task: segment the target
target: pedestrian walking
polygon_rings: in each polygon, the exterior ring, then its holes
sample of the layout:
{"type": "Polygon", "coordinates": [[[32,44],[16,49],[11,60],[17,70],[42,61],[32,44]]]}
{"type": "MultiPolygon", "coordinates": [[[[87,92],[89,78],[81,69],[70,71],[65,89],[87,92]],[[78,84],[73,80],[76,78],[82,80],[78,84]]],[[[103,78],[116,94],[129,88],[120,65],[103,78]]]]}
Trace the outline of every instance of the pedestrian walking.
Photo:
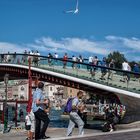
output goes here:
{"type": "Polygon", "coordinates": [[[94,77],[95,77],[95,73],[97,69],[96,65],[97,67],[98,65],[98,61],[99,61],[97,56],[94,56],[93,60],[92,58],[92,65],[93,65],[91,69],[91,76],[94,77]]]}
{"type": "Polygon", "coordinates": [[[66,68],[68,57],[66,52],[65,55],[63,57],[63,68],[66,69],[66,68]]]}
{"type": "Polygon", "coordinates": [[[78,110],[82,110],[82,106],[80,104],[80,100],[83,96],[83,92],[81,91],[80,90],[77,94],[77,95],[74,99],[73,97],[72,104],[72,111],[70,113],[70,118],[68,127],[67,132],[67,136],[71,136],[74,128],[75,126],[75,124],[77,124],[79,129],[79,135],[83,135],[84,133],[84,128],[83,130],[84,126],[84,123],[80,116],[78,114],[78,110]]]}
{"type": "MultiPolygon", "coordinates": [[[[113,78],[113,72],[114,74],[113,70],[110,70],[109,68],[108,73],[108,79],[112,80],[113,78]]],[[[115,68],[115,63],[114,59],[111,59],[111,60],[108,67],[111,68],[115,68]]]]}
{"type": "MultiPolygon", "coordinates": [[[[131,71],[131,68],[127,61],[124,61],[122,64],[122,70],[127,71],[131,71]]],[[[130,74],[127,72],[123,72],[123,80],[119,80],[123,82],[128,82],[130,79],[130,74]]]]}
{"type": "Polygon", "coordinates": [[[103,66],[101,69],[101,78],[99,79],[103,80],[107,80],[105,78],[105,76],[107,72],[106,66],[107,67],[106,57],[103,57],[102,61],[101,62],[101,66],[103,66]]]}
{"type": "MultiPolygon", "coordinates": [[[[136,62],[133,68],[133,72],[138,73],[140,73],[140,69],[138,64],[136,62]]],[[[139,83],[140,81],[140,75],[138,74],[134,74],[135,79],[134,80],[135,82],[138,78],[139,83]]]]}
{"type": "Polygon", "coordinates": [[[45,133],[47,129],[48,125],[50,121],[48,117],[48,115],[44,110],[44,105],[47,105],[48,104],[48,100],[44,100],[43,90],[44,86],[44,83],[43,82],[39,82],[38,84],[38,88],[34,91],[33,96],[32,109],[34,113],[35,117],[35,140],[42,139],[46,139],[51,137],[46,136],[45,133]],[[41,126],[41,120],[43,123],[42,129],[41,126]]]}

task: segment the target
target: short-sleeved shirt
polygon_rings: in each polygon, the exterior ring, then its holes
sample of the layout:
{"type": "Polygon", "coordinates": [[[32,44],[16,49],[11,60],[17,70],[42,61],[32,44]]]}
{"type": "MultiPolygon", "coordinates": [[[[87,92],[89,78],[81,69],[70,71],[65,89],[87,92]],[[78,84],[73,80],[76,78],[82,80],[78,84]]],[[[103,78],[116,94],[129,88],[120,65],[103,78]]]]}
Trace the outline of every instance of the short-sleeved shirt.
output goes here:
{"type": "Polygon", "coordinates": [[[94,57],[90,56],[88,61],[90,62],[88,63],[92,63],[93,62],[93,58],[94,57]]]}
{"type": "Polygon", "coordinates": [[[128,71],[129,70],[129,66],[127,62],[123,62],[122,65],[122,69],[128,71]]]}
{"type": "Polygon", "coordinates": [[[68,59],[69,58],[65,55],[63,58],[64,61],[67,61],[68,59]]]}
{"type": "Polygon", "coordinates": [[[35,117],[33,111],[32,113],[32,109],[31,112],[30,111],[29,116],[31,120],[32,121],[30,122],[35,121],[35,117]]]}
{"type": "Polygon", "coordinates": [[[31,119],[29,115],[26,115],[25,119],[26,123],[26,125],[31,125],[31,119]]]}
{"type": "MultiPolygon", "coordinates": [[[[79,97],[74,97],[76,98],[73,98],[72,102],[72,106],[76,106],[77,107],[80,103],[79,99],[77,98],[79,97]]],[[[78,110],[74,110],[77,112],[78,112],[78,110]]]]}
{"type": "Polygon", "coordinates": [[[38,88],[34,91],[33,96],[32,109],[33,113],[34,112],[38,111],[38,109],[42,109],[43,111],[43,106],[42,105],[38,105],[36,104],[36,100],[38,100],[43,101],[44,99],[44,95],[42,94],[42,90],[38,88]]]}
{"type": "Polygon", "coordinates": [[[30,111],[29,116],[31,120],[31,132],[35,132],[35,117],[33,112],[32,111],[31,109],[31,113],[30,111]]]}

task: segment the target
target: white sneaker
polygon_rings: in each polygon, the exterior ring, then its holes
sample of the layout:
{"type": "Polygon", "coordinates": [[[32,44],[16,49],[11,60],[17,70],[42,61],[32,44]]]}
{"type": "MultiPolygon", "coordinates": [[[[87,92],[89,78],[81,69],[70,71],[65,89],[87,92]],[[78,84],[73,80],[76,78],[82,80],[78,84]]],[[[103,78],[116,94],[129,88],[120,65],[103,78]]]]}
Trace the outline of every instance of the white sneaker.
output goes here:
{"type": "Polygon", "coordinates": [[[113,132],[115,130],[111,129],[110,132],[113,132]]]}

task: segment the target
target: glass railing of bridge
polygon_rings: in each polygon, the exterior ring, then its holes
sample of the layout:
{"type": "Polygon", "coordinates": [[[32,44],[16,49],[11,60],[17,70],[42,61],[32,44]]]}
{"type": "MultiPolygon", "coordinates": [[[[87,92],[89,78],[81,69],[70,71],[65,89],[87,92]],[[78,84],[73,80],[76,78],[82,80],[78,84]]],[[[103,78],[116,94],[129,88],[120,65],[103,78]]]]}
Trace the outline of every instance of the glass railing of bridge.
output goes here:
{"type": "Polygon", "coordinates": [[[129,71],[124,71],[119,69],[115,69],[101,66],[99,65],[97,66],[86,63],[75,62],[68,59],[67,61],[64,61],[63,58],[51,58],[44,56],[30,55],[24,54],[4,54],[4,56],[1,56],[0,54],[0,62],[3,63],[8,63],[24,65],[28,65],[28,59],[31,58],[33,67],[37,67],[43,69],[52,71],[75,77],[97,83],[120,89],[121,89],[134,92],[136,93],[140,93],[140,73],[136,73],[129,71]]]}

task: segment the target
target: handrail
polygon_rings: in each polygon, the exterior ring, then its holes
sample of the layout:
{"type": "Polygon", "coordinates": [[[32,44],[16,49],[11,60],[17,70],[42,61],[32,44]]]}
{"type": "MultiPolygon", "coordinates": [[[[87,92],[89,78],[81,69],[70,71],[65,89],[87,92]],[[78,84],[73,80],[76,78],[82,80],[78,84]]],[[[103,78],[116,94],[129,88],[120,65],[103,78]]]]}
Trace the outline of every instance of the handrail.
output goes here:
{"type": "MultiPolygon", "coordinates": [[[[72,58],[67,58],[69,59],[65,61],[68,62],[77,64],[80,64],[93,67],[105,69],[116,71],[126,73],[138,75],[140,75],[140,73],[135,72],[131,71],[127,71],[120,69],[107,67],[106,65],[106,67],[99,65],[88,64],[88,63],[74,61],[70,60],[72,58]]],[[[39,55],[24,54],[20,53],[13,54],[15,53],[9,53],[11,54],[6,53],[4,54],[0,54],[0,56],[3,55],[14,55],[19,56],[17,55],[24,56],[31,56],[36,57],[49,59],[62,61],[63,62],[64,61],[63,58],[57,58],[51,57],[51,58],[47,56],[41,55],[37,56],[39,55]]],[[[46,59],[42,59],[40,60],[44,60],[46,59]]]]}
{"type": "Polygon", "coordinates": [[[34,66],[39,68],[48,70],[63,74],[68,75],[75,77],[78,77],[79,79],[83,79],[97,83],[113,87],[129,91],[131,91],[136,93],[140,93],[140,73],[135,72],[131,71],[126,71],[119,69],[101,66],[102,65],[94,65],[84,62],[80,62],[69,60],[72,58],[70,58],[67,60],[63,60],[63,58],[51,58],[47,56],[37,55],[24,54],[20,53],[14,54],[15,53],[10,54],[6,53],[8,54],[0,54],[0,62],[3,63],[11,63],[24,65],[28,65],[28,57],[32,57],[32,61],[34,58],[38,58],[36,62],[40,64],[35,64],[33,61],[32,66],[33,68],[34,66]],[[6,55],[15,56],[16,58],[15,62],[5,62],[1,60],[1,55],[8,56],[6,55]],[[26,58],[27,63],[21,61],[23,57],[26,58]],[[113,79],[111,79],[109,78],[110,74],[113,75],[113,79]],[[64,67],[64,63],[66,62],[67,63],[66,66],[67,68],[64,67]],[[20,62],[18,62],[18,59],[20,59],[20,62]],[[137,81],[133,81],[135,80],[139,80],[139,82],[137,81]]]}

